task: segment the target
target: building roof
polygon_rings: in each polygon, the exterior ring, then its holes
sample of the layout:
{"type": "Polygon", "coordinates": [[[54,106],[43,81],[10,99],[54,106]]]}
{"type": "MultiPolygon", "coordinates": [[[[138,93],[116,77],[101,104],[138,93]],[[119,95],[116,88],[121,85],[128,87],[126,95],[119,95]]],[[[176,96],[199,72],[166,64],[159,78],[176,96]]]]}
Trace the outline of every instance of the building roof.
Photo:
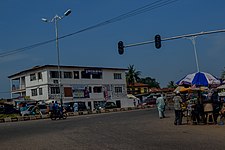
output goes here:
{"type": "MultiPolygon", "coordinates": [[[[29,72],[40,70],[46,69],[49,68],[56,68],[57,70],[58,66],[59,65],[45,65],[41,66],[35,66],[29,69],[16,73],[12,75],[8,76],[8,78],[10,78],[20,75],[25,74],[29,72]]],[[[85,66],[64,66],[60,65],[60,68],[72,68],[70,69],[77,68],[92,69],[100,69],[115,70],[125,70],[123,71],[129,70],[124,68],[119,68],[105,67],[101,67],[85,66]]]]}
{"type": "Polygon", "coordinates": [[[134,83],[133,85],[131,84],[127,85],[130,87],[149,87],[149,85],[148,84],[138,83],[134,83]]]}

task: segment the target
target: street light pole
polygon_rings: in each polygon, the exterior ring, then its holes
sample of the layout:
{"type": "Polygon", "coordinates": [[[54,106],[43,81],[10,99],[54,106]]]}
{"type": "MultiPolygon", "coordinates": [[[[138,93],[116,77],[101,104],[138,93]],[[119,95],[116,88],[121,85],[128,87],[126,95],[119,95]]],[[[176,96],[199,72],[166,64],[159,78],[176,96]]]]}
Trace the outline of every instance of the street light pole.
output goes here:
{"type": "Polygon", "coordinates": [[[199,69],[198,56],[197,57],[196,43],[195,38],[197,38],[197,36],[192,36],[194,37],[190,37],[190,39],[192,42],[195,54],[196,65],[197,67],[197,72],[201,71],[199,69]]]}
{"type": "Polygon", "coordinates": [[[64,17],[69,15],[71,12],[71,11],[69,8],[64,14],[64,15],[60,17],[61,16],[56,15],[50,20],[48,20],[44,18],[42,18],[42,21],[51,23],[54,22],[55,26],[56,43],[57,57],[57,61],[58,77],[58,83],[60,98],[60,103],[62,107],[63,103],[62,92],[61,77],[60,64],[60,52],[58,38],[58,20],[60,20],[64,18],[64,17]]]}

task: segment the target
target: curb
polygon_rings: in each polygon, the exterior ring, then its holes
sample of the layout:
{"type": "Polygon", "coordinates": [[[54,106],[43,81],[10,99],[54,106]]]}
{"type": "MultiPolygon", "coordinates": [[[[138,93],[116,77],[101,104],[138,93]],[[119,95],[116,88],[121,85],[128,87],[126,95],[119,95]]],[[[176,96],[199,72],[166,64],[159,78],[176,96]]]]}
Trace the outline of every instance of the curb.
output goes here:
{"type": "MultiPolygon", "coordinates": [[[[153,106],[137,107],[131,107],[121,108],[117,108],[101,110],[86,111],[72,112],[67,112],[67,115],[68,117],[73,116],[84,115],[88,115],[102,113],[107,113],[123,111],[128,111],[142,109],[150,108],[154,108],[155,106],[151,105],[153,106]]],[[[30,120],[47,119],[51,117],[47,114],[45,115],[37,115],[23,116],[19,116],[11,118],[11,117],[4,118],[0,119],[0,123],[11,122],[26,121],[30,120]]]]}

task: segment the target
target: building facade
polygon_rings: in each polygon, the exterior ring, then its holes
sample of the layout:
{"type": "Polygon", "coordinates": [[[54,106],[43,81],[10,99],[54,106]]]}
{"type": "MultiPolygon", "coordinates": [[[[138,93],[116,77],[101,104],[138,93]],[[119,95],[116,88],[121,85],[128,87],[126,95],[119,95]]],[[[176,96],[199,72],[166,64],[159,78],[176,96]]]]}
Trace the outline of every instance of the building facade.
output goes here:
{"type": "Polygon", "coordinates": [[[125,74],[126,69],[120,68],[89,67],[73,66],[60,66],[60,73],[57,65],[45,65],[43,66],[36,66],[34,67],[9,76],[11,87],[11,98],[24,97],[34,100],[40,100],[49,101],[56,100],[60,103],[60,98],[62,98],[64,103],[80,101],[85,102],[88,107],[92,110],[99,102],[108,101],[113,101],[120,107],[128,107],[133,104],[127,100],[127,88],[125,74]]]}

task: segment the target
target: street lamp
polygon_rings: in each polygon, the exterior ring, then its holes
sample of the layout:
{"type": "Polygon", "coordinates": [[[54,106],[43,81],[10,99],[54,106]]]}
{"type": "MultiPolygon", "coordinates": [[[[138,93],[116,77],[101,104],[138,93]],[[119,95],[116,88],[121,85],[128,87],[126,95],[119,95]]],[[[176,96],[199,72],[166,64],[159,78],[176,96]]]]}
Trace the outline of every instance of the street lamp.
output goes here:
{"type": "Polygon", "coordinates": [[[198,59],[196,47],[196,43],[195,38],[196,40],[197,36],[193,36],[189,38],[187,38],[191,40],[194,50],[195,54],[196,65],[197,67],[197,72],[201,71],[199,69],[199,67],[198,59]]]}
{"type": "Polygon", "coordinates": [[[71,13],[71,10],[69,9],[66,11],[65,12],[63,16],[61,16],[55,15],[51,20],[45,19],[47,18],[42,18],[42,21],[50,23],[54,22],[55,26],[56,42],[57,57],[58,69],[58,84],[60,96],[60,102],[62,107],[63,103],[62,94],[61,83],[61,79],[60,75],[61,77],[60,70],[60,51],[58,41],[58,20],[60,20],[67,16],[71,13]]]}

